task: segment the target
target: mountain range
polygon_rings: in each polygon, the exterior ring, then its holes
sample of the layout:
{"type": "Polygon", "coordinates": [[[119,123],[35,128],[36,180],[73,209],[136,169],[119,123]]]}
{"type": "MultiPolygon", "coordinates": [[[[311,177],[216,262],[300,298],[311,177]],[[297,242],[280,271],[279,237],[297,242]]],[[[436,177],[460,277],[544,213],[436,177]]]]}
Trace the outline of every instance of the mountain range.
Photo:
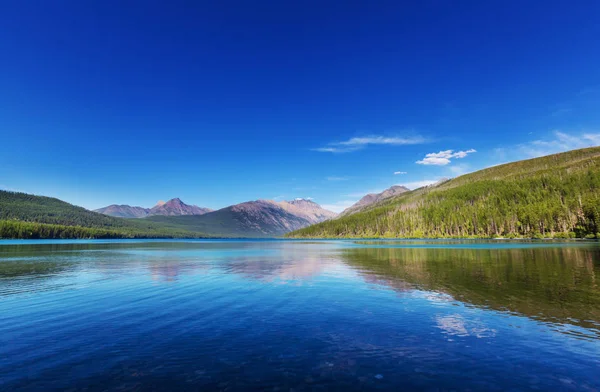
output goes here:
{"type": "Polygon", "coordinates": [[[242,203],[215,211],[205,212],[207,209],[187,205],[179,199],[173,199],[165,203],[160,202],[151,209],[127,206],[110,206],[99,210],[108,213],[130,216],[146,216],[137,218],[126,218],[104,214],[79,207],[54,198],[0,190],[0,238],[187,238],[210,237],[275,237],[335,217],[335,213],[324,209],[311,200],[299,199],[288,201],[259,200],[242,203]]]}
{"type": "Polygon", "coordinates": [[[248,236],[252,237],[277,236],[333,218],[338,214],[324,209],[315,202],[305,199],[297,199],[289,201],[258,200],[241,203],[215,211],[182,202],[178,197],[165,202],[158,202],[153,208],[147,208],[124,205],[111,205],[94,211],[115,217],[126,218],[141,218],[173,228],[180,230],[188,230],[209,235],[224,236],[248,236]]]}
{"type": "Polygon", "coordinates": [[[117,205],[115,204],[94,210],[96,212],[115,217],[128,218],[143,218],[156,215],[169,216],[194,215],[201,215],[212,211],[211,209],[199,207],[195,205],[189,205],[184,203],[178,197],[165,202],[160,200],[153,208],[145,208],[136,206],[122,205],[117,205]]]}
{"type": "Polygon", "coordinates": [[[298,199],[290,201],[256,200],[242,203],[227,207],[201,215],[187,216],[151,216],[145,219],[166,225],[175,229],[187,230],[214,235],[223,235],[241,237],[268,237],[279,236],[289,232],[334,218],[338,214],[324,209],[315,202],[304,199],[298,199]]]}
{"type": "Polygon", "coordinates": [[[214,211],[183,203],[179,198],[148,208],[112,205],[93,212],[57,199],[15,192],[0,191],[0,238],[159,238],[236,237],[274,237],[284,235],[301,238],[370,238],[374,237],[395,238],[505,237],[548,238],[600,238],[600,146],[495,166],[411,191],[402,186],[394,186],[380,193],[369,194],[338,216],[310,200],[302,199],[287,201],[259,200],[245,202],[214,211]]]}

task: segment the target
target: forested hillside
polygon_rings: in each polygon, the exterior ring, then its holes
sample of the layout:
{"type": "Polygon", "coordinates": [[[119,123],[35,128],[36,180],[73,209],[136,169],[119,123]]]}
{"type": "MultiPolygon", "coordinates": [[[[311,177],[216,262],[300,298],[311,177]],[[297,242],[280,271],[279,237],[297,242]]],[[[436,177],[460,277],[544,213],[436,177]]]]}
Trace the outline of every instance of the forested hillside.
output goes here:
{"type": "Polygon", "coordinates": [[[15,192],[0,191],[0,238],[134,238],[201,237],[203,234],[166,227],[159,224],[147,221],[116,218],[87,210],[67,203],[58,199],[15,192]]]}
{"type": "Polygon", "coordinates": [[[315,225],[290,233],[289,237],[396,237],[400,238],[475,237],[564,237],[595,238],[600,231],[600,146],[497,166],[459,177],[435,187],[423,188],[397,196],[376,204],[361,212],[315,225]]]}

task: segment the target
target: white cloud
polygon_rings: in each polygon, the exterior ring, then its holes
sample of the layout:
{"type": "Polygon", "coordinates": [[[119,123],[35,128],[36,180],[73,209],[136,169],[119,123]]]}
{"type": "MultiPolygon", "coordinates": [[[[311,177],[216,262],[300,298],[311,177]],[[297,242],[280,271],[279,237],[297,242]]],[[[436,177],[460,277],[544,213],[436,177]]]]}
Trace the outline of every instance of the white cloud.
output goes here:
{"type": "Polygon", "coordinates": [[[342,211],[351,206],[357,202],[357,200],[341,200],[343,201],[339,201],[332,204],[321,204],[321,207],[327,210],[329,210],[338,213],[342,212],[342,211]]]}
{"type": "Polygon", "coordinates": [[[296,201],[305,200],[307,200],[310,201],[315,199],[311,197],[306,197],[304,198],[295,198],[296,201]]]}
{"type": "Polygon", "coordinates": [[[437,153],[432,153],[426,154],[425,158],[416,162],[417,164],[428,165],[434,165],[443,166],[451,163],[451,159],[461,159],[472,153],[476,153],[476,149],[470,149],[465,151],[460,151],[454,152],[454,150],[447,150],[441,151],[437,153]]]}
{"type": "Polygon", "coordinates": [[[424,138],[420,136],[410,137],[396,137],[374,136],[369,136],[365,137],[358,137],[352,138],[347,141],[337,143],[340,145],[367,145],[371,144],[378,145],[408,145],[421,144],[427,142],[424,138]]]}
{"type": "Polygon", "coordinates": [[[321,152],[340,153],[344,153],[351,152],[361,149],[358,147],[347,147],[349,148],[343,147],[322,147],[320,148],[315,148],[311,149],[312,151],[321,152]]]}
{"type": "Polygon", "coordinates": [[[519,145],[518,148],[521,153],[530,158],[543,156],[575,149],[598,146],[600,145],[600,133],[595,133],[585,132],[578,135],[569,134],[558,130],[553,132],[554,138],[550,140],[537,140],[524,144],[519,145]]]}
{"type": "Polygon", "coordinates": [[[427,157],[422,160],[416,162],[417,164],[428,165],[436,165],[441,166],[449,164],[451,162],[450,159],[441,157],[427,157]]]}
{"type": "Polygon", "coordinates": [[[331,176],[326,178],[327,181],[331,181],[335,182],[342,181],[346,181],[350,178],[346,177],[341,177],[331,176]]]}
{"type": "Polygon", "coordinates": [[[353,152],[364,148],[370,145],[392,145],[396,146],[405,145],[411,145],[427,143],[427,139],[421,136],[402,137],[398,136],[369,135],[369,136],[351,138],[345,141],[329,143],[327,146],[311,149],[314,151],[320,152],[341,153],[353,152]]]}
{"type": "Polygon", "coordinates": [[[407,174],[407,172],[401,171],[397,171],[393,173],[395,174],[393,175],[402,175],[407,174]]]}

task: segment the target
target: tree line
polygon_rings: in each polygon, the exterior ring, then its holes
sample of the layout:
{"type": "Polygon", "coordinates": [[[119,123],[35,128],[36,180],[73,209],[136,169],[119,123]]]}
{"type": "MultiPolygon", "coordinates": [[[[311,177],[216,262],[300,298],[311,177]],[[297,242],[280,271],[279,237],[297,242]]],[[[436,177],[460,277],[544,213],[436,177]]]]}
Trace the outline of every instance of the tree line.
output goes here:
{"type": "Polygon", "coordinates": [[[181,231],[142,231],[131,229],[112,230],[99,228],[38,223],[39,222],[27,222],[12,220],[0,220],[0,238],[5,239],[97,239],[150,238],[204,238],[204,235],[181,231]]]}

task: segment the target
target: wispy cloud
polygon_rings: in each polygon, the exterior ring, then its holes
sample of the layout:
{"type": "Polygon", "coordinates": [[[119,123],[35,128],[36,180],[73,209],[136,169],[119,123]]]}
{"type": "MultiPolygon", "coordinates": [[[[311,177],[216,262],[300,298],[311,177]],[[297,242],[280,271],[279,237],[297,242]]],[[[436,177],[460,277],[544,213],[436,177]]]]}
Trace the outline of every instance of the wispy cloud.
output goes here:
{"type": "Polygon", "coordinates": [[[461,159],[472,153],[476,153],[476,149],[470,149],[465,151],[460,151],[454,152],[454,150],[447,150],[441,151],[437,153],[432,153],[426,154],[425,158],[416,162],[417,164],[426,165],[434,165],[443,166],[451,163],[451,159],[461,159]]]}
{"type": "Polygon", "coordinates": [[[356,151],[364,148],[370,145],[390,145],[395,146],[410,145],[423,144],[428,142],[428,140],[421,136],[412,136],[408,137],[394,136],[371,135],[369,136],[351,138],[345,141],[328,143],[326,146],[312,149],[313,151],[335,153],[346,153],[356,151]]]}
{"type": "Polygon", "coordinates": [[[337,182],[342,181],[346,181],[350,179],[348,177],[344,177],[330,176],[331,177],[326,177],[327,182],[328,181],[337,182]]]}
{"type": "Polygon", "coordinates": [[[347,141],[341,142],[338,144],[343,145],[367,145],[371,144],[378,145],[404,145],[421,144],[426,142],[426,139],[420,136],[408,137],[397,137],[375,136],[369,136],[365,137],[358,137],[352,138],[347,141]]]}
{"type": "Polygon", "coordinates": [[[393,175],[403,175],[408,173],[404,171],[397,171],[393,173],[395,174],[393,175]]]}
{"type": "Polygon", "coordinates": [[[322,147],[318,148],[314,148],[310,150],[318,152],[343,153],[346,153],[356,151],[360,149],[361,148],[355,147],[351,147],[353,148],[347,147],[322,147]]]}
{"type": "Polygon", "coordinates": [[[576,149],[596,146],[600,146],[600,133],[594,132],[585,132],[578,134],[569,134],[558,130],[553,132],[554,139],[544,140],[536,140],[518,146],[518,151],[526,157],[532,158],[561,152],[576,149]]]}

